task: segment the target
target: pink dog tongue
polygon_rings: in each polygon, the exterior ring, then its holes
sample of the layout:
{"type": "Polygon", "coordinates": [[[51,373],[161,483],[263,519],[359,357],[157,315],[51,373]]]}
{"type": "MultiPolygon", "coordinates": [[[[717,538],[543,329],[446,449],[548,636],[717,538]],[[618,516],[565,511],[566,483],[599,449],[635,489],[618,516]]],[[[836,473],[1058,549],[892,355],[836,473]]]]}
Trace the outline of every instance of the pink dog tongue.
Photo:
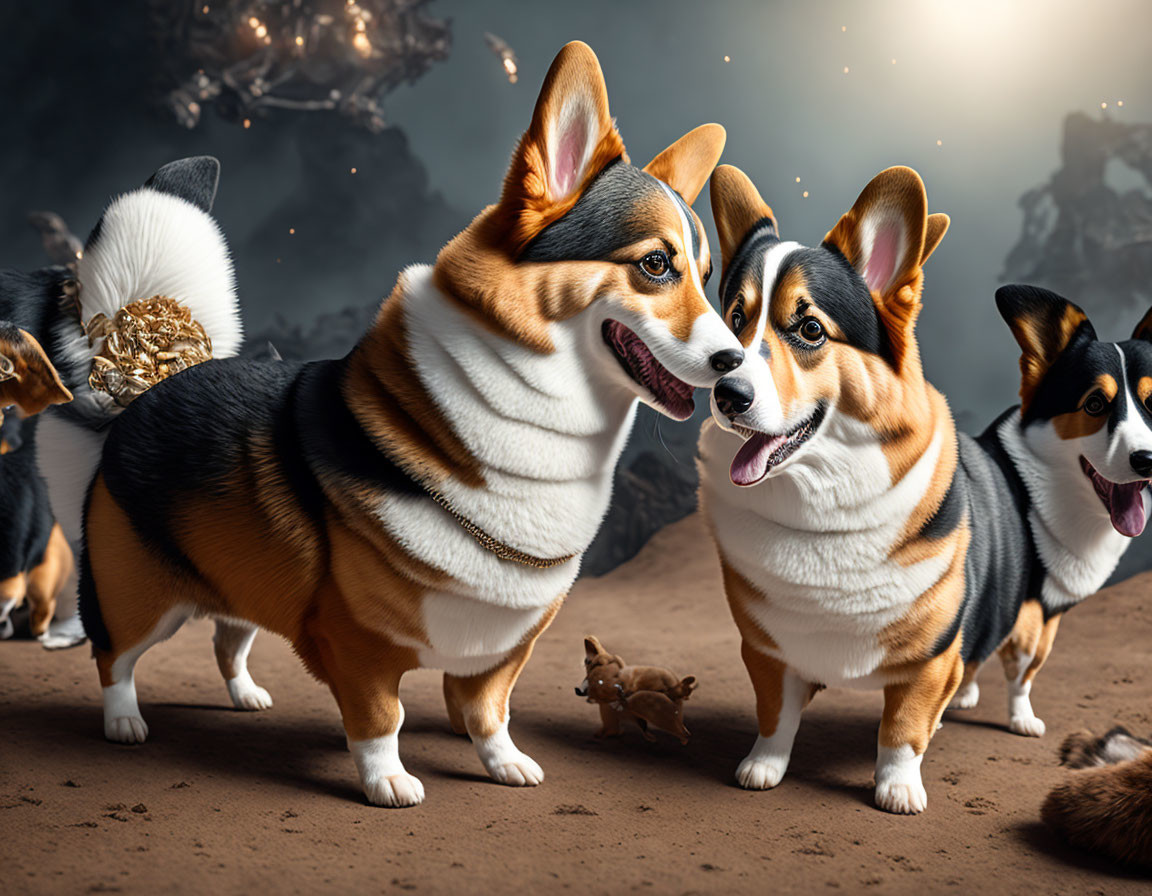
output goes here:
{"type": "Polygon", "coordinates": [[[1136,537],[1143,533],[1146,523],[1146,516],[1142,491],[1147,483],[1137,482],[1121,485],[1112,484],[1110,499],[1108,503],[1112,523],[1118,532],[1129,537],[1136,537]]]}
{"type": "Polygon", "coordinates": [[[735,456],[730,469],[730,476],[733,483],[739,486],[753,485],[766,475],[771,455],[785,440],[784,436],[771,437],[758,432],[745,441],[735,456]]]}

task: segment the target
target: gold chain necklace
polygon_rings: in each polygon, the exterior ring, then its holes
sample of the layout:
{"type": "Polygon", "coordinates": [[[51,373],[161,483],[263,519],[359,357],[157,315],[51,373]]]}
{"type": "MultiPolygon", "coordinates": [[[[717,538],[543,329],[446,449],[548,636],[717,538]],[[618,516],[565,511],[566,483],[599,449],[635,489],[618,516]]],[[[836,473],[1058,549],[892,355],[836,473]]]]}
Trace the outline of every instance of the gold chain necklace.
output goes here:
{"type": "Polygon", "coordinates": [[[547,559],[539,558],[514,548],[490,535],[458,511],[442,493],[423,483],[419,483],[431,499],[453,517],[458,524],[484,548],[495,555],[500,559],[539,569],[549,569],[570,561],[575,557],[575,553],[560,557],[547,559]]]}

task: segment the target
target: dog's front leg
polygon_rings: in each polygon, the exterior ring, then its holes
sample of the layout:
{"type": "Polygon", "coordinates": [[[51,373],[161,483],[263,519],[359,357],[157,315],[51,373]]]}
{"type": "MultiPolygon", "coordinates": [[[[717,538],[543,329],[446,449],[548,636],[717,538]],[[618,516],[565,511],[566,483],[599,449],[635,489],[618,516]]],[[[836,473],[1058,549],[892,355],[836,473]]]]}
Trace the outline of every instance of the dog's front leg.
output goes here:
{"type": "Polygon", "coordinates": [[[746,789],[770,789],[778,784],[786,772],[802,712],[815,692],[815,688],[801,678],[783,662],[761,652],[745,640],[742,644],[742,655],[756,694],[759,734],[752,750],[740,764],[736,773],[738,783],[746,789]]]}
{"type": "Polygon", "coordinates": [[[598,737],[616,737],[621,735],[620,722],[623,714],[617,707],[616,703],[610,704],[600,704],[599,707],[602,724],[602,729],[595,735],[598,737]]]}
{"type": "Polygon", "coordinates": [[[497,782],[513,786],[535,786],[543,781],[544,773],[536,762],[517,748],[508,731],[510,694],[532,651],[534,639],[517,648],[495,667],[477,675],[465,677],[448,674],[444,675],[444,692],[449,705],[456,708],[487,772],[497,782]]]}
{"type": "Polygon", "coordinates": [[[885,705],[878,738],[878,751],[875,775],[875,802],[880,809],[899,814],[918,814],[927,807],[927,798],[920,772],[923,755],[931,738],[939,726],[942,714],[956,691],[964,675],[964,666],[957,642],[944,653],[920,665],[908,679],[884,688],[885,705]]]}

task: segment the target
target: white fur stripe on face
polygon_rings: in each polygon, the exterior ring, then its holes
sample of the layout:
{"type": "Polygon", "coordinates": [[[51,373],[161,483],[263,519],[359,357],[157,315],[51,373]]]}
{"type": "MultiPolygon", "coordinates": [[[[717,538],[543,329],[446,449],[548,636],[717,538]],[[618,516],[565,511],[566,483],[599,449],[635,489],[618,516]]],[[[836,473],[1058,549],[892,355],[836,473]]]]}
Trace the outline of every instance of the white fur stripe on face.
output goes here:
{"type": "Polygon", "coordinates": [[[1133,452],[1143,450],[1152,450],[1152,431],[1144,421],[1140,409],[1139,403],[1133,394],[1129,380],[1125,353],[1120,345],[1115,345],[1121,359],[1121,378],[1123,383],[1126,406],[1125,420],[1117,427],[1109,445],[1110,463],[1115,473],[1124,472],[1127,477],[1114,481],[1132,481],[1137,477],[1131,466],[1130,457],[1133,452]]]}
{"type": "Polygon", "coordinates": [[[667,194],[674,207],[681,222],[682,236],[685,254],[688,259],[688,265],[691,279],[697,290],[703,295],[704,288],[699,268],[699,260],[692,253],[692,227],[690,222],[671,188],[667,185],[661,182],[660,185],[667,194]]]}

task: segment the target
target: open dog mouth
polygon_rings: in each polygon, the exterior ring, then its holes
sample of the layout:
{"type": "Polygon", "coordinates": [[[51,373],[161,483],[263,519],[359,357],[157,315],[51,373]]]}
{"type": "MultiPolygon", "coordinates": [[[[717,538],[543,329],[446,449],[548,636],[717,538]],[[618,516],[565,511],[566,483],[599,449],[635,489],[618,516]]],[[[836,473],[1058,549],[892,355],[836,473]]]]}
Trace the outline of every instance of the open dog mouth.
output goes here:
{"type": "Polygon", "coordinates": [[[684,420],[692,415],[694,409],[693,394],[695,388],[676,377],[658,361],[636,333],[617,321],[605,320],[602,329],[603,339],[628,375],[652,394],[656,401],[669,416],[677,420],[684,420]]]}
{"type": "Polygon", "coordinates": [[[1092,483],[1098,496],[1108,511],[1114,528],[1121,534],[1128,537],[1136,537],[1142,534],[1147,522],[1142,491],[1150,484],[1148,480],[1140,480],[1132,483],[1116,484],[1102,476],[1085,457],[1081,456],[1080,461],[1082,470],[1092,483]]]}
{"type": "Polygon", "coordinates": [[[736,455],[730,469],[731,481],[738,486],[751,486],[762,480],[771,470],[784,462],[815,434],[825,417],[826,407],[822,402],[812,415],[782,435],[772,435],[756,431],[734,423],[734,430],[747,439],[736,455]]]}

